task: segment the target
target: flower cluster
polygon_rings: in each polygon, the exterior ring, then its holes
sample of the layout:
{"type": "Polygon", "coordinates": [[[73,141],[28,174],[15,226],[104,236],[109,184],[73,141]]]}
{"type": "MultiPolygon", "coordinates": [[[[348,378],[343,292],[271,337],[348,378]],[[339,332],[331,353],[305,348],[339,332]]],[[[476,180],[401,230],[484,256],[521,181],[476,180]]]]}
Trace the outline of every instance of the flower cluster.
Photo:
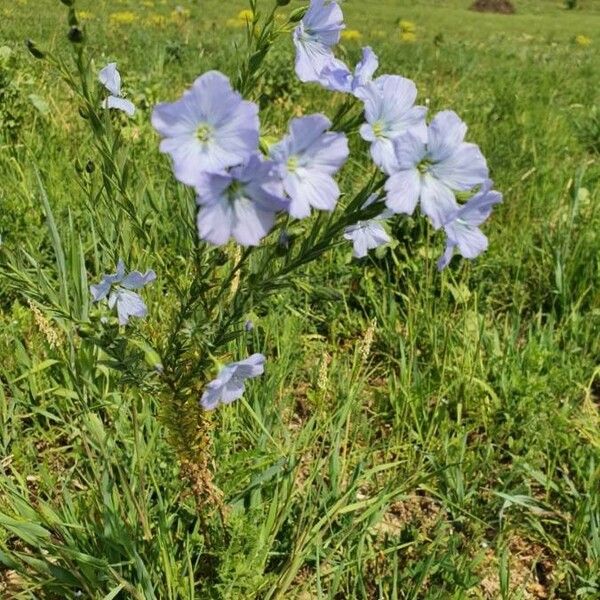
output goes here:
{"type": "MultiPolygon", "coordinates": [[[[372,160],[388,177],[385,187],[387,195],[385,202],[391,212],[411,215],[418,204],[435,229],[443,228],[447,235],[446,251],[438,264],[440,269],[446,267],[455,248],[466,258],[474,258],[487,248],[487,239],[478,228],[491,213],[492,206],[502,200],[501,194],[492,190],[485,158],[477,146],[464,141],[467,127],[453,111],[442,111],[427,124],[425,107],[416,105],[417,87],[411,80],[397,75],[383,75],[373,78],[380,62],[371,48],[364,48],[362,59],[353,71],[333,54],[344,27],[342,11],[336,2],[326,3],[322,0],[312,0],[310,8],[294,32],[297,76],[304,82],[315,82],[330,90],[351,94],[363,102],[365,122],[360,128],[360,136],[369,143],[372,160]],[[455,194],[476,192],[464,206],[459,205],[455,194]]],[[[367,250],[385,243],[389,238],[378,221],[367,226],[357,224],[346,229],[345,237],[354,243],[355,256],[364,256],[367,250]]]]}
{"type": "Polygon", "coordinates": [[[330,122],[325,116],[316,114],[296,119],[291,123],[289,135],[273,147],[268,158],[259,152],[259,130],[258,105],[242,99],[239,93],[233,90],[227,77],[215,70],[199,77],[181,99],[171,103],[162,103],[155,107],[152,117],[153,126],[162,137],[160,149],[171,156],[175,178],[195,189],[198,207],[197,227],[200,238],[216,245],[223,245],[232,238],[244,246],[256,246],[272,230],[278,212],[287,212],[294,218],[309,217],[312,208],[332,211],[341,193],[333,177],[348,158],[347,140],[343,134],[329,132],[330,122]]]}
{"type": "MultiPolygon", "coordinates": [[[[467,127],[453,111],[441,111],[428,124],[426,107],[417,105],[417,89],[414,81],[395,74],[376,75],[380,61],[371,47],[365,47],[354,70],[334,55],[345,27],[342,11],[336,1],[313,0],[292,35],[296,51],[295,71],[301,81],[317,83],[328,90],[350,95],[363,106],[364,122],[356,132],[370,147],[370,158],[385,177],[383,191],[371,195],[344,231],[344,238],[353,244],[355,257],[360,258],[391,239],[384,223],[396,214],[412,215],[418,205],[434,229],[446,232],[446,247],[437,267],[446,268],[456,250],[465,258],[474,258],[487,248],[487,239],[479,228],[503,197],[493,190],[485,158],[477,146],[465,141],[467,127]]],[[[220,247],[232,239],[243,246],[257,246],[273,230],[280,213],[294,219],[307,219],[314,210],[334,212],[341,194],[335,177],[350,156],[346,134],[332,130],[331,120],[319,113],[292,119],[286,135],[266,151],[260,143],[259,107],[241,96],[224,74],[213,70],[198,77],[177,101],[159,103],[152,112],[152,125],[161,137],[160,151],[170,156],[176,180],[194,189],[197,206],[197,229],[200,239],[220,247]]],[[[156,278],[154,272],[126,274],[121,260],[114,275],[108,275],[90,289],[95,302],[107,298],[110,309],[116,307],[121,326],[132,317],[145,317],[147,310],[142,298],[134,292],[156,278]]],[[[200,402],[207,411],[235,400],[243,395],[245,380],[263,374],[265,357],[256,353],[245,360],[228,364],[206,388],[200,402]]],[[[122,97],[120,76],[113,62],[100,71],[99,80],[110,94],[102,105],[134,115],[134,105],[122,97]]],[[[280,245],[286,247],[284,230],[280,231],[280,245]]]]}

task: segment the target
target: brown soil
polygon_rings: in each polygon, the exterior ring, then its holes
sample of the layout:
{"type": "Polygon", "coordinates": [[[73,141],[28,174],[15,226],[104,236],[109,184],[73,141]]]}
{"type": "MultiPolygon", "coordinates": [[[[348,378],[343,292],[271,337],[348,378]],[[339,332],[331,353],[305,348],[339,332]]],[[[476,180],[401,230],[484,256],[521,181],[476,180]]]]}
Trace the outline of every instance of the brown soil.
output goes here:
{"type": "Polygon", "coordinates": [[[510,0],[475,0],[470,9],[479,12],[491,12],[505,14],[515,14],[515,9],[510,0]]]}

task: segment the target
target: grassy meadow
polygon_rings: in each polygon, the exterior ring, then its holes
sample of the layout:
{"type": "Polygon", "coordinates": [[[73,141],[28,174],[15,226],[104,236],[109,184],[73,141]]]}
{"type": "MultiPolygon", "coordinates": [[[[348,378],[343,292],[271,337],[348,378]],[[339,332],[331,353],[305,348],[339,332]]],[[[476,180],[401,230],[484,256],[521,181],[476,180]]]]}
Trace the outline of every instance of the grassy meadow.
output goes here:
{"type": "MultiPolygon", "coordinates": [[[[469,12],[469,0],[348,0],[343,3],[348,29],[340,53],[355,64],[362,45],[371,45],[381,58],[380,73],[399,73],[414,80],[431,113],[451,107],[469,124],[469,140],[480,144],[503,200],[484,230],[491,240],[489,250],[474,262],[456,258],[441,275],[434,267],[444,242],[421,218],[395,220],[393,244],[357,261],[345,241],[294,276],[293,285],[255,299],[246,312],[255,329],[230,341],[226,359],[262,351],[268,358],[265,375],[248,386],[243,400],[203,418],[198,434],[204,453],[198,464],[181,459],[166,396],[156,391],[157,374],[144,374],[142,387],[131,387],[126,359],[111,362],[86,345],[84,329],[74,329],[55,307],[66,305],[84,322],[91,311],[88,286],[112,268],[119,251],[140,267],[169,272],[174,285],[154,284],[144,292],[152,314],[133,326],[149,341],[163,339],[181,301],[176,286],[190,279],[194,239],[194,194],[175,182],[149,120],[154,104],[176,98],[201,73],[213,68],[235,77],[246,42],[242,0],[76,0],[94,70],[116,60],[127,94],[139,109],[133,119],[114,117],[136,171],[127,174],[130,198],[144,235],[124,221],[117,229],[91,216],[99,185],[98,154],[74,96],[47,61],[35,60],[23,46],[25,37],[69,60],[65,7],[57,0],[3,0],[0,4],[0,590],[1,599],[388,599],[600,599],[600,0],[580,0],[578,8],[566,11],[559,0],[515,0],[515,16],[469,12]],[[118,239],[114,253],[99,241],[118,239]]],[[[267,57],[265,74],[249,96],[260,103],[264,137],[280,138],[292,116],[321,110],[332,117],[343,99],[295,79],[291,35],[285,34],[267,57]]],[[[363,157],[366,145],[356,133],[349,138],[353,155],[339,178],[344,194],[353,193],[357,173],[372,174],[363,157]]],[[[195,328],[212,335],[211,319],[225,315],[237,289],[195,328]]],[[[222,251],[224,264],[235,259],[234,245],[222,251]]],[[[198,399],[212,371],[195,384],[198,399]]],[[[205,352],[190,345],[189,356],[205,352]]],[[[302,5],[294,0],[282,13],[302,5]]]]}

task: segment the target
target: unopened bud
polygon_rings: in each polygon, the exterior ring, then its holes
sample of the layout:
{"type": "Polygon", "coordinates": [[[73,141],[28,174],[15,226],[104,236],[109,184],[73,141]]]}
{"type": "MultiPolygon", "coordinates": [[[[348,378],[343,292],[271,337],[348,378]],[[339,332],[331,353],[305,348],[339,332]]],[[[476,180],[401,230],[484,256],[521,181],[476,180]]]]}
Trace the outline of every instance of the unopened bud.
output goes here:
{"type": "Polygon", "coordinates": [[[82,30],[77,26],[71,26],[67,35],[67,36],[70,41],[74,43],[79,43],[83,42],[84,34],[82,30]]]}
{"type": "Polygon", "coordinates": [[[92,174],[95,170],[95,165],[93,161],[92,160],[88,160],[88,161],[86,164],[85,169],[88,174],[92,174]]]}
{"type": "Polygon", "coordinates": [[[295,22],[299,22],[303,18],[307,11],[307,7],[302,7],[295,10],[290,14],[289,21],[295,23],[295,22]]]}
{"type": "Polygon", "coordinates": [[[37,59],[44,59],[45,57],[45,53],[38,49],[34,42],[30,39],[26,39],[25,42],[27,48],[30,53],[37,59]]]}

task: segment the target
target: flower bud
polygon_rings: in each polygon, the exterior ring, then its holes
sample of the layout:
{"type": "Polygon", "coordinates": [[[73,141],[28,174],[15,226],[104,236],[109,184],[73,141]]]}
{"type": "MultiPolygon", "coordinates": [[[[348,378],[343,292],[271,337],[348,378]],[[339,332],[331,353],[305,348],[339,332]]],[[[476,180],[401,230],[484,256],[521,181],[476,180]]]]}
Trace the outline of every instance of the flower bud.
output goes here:
{"type": "Polygon", "coordinates": [[[44,59],[45,57],[45,53],[38,49],[34,42],[30,39],[26,39],[25,42],[27,48],[30,53],[37,59],[44,59]]]}
{"type": "Polygon", "coordinates": [[[289,21],[293,23],[298,22],[303,18],[307,11],[307,7],[301,7],[297,9],[296,9],[290,14],[289,21]]]}
{"type": "Polygon", "coordinates": [[[79,43],[83,42],[84,34],[82,30],[77,26],[71,26],[67,35],[69,40],[74,43],[79,43]]]}
{"type": "Polygon", "coordinates": [[[89,159],[85,166],[85,169],[88,174],[92,174],[95,170],[95,165],[93,161],[89,159]]]}

